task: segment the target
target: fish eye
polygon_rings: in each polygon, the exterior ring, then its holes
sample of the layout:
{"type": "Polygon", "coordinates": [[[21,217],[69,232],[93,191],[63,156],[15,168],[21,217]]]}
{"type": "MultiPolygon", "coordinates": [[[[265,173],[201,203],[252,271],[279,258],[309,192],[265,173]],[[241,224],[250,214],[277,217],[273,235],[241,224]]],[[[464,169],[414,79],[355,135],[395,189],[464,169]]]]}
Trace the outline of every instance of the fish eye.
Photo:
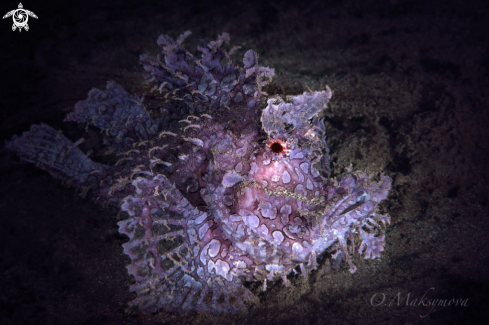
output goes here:
{"type": "Polygon", "coordinates": [[[284,150],[284,148],[281,143],[277,142],[275,142],[271,144],[270,149],[273,152],[278,154],[283,152],[284,150]]]}
{"type": "Polygon", "coordinates": [[[287,143],[281,141],[276,139],[272,139],[267,142],[267,148],[270,152],[276,156],[282,156],[284,157],[288,155],[290,151],[289,147],[288,147],[287,143]]]}

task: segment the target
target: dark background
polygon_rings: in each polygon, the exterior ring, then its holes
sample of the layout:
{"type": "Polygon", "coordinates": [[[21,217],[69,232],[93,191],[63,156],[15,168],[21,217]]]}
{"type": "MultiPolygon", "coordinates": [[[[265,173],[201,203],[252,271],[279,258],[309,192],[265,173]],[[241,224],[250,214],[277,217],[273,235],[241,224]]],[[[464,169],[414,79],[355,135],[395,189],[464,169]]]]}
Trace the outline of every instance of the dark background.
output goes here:
{"type": "MultiPolygon", "coordinates": [[[[477,324],[488,315],[488,175],[489,5],[484,1],[324,1],[86,1],[82,3],[39,1],[24,1],[24,8],[33,11],[40,19],[29,18],[30,31],[11,32],[12,18],[0,20],[0,141],[6,140],[29,129],[30,125],[44,122],[62,130],[74,142],[83,134],[83,128],[61,122],[66,113],[94,87],[103,89],[108,80],[115,80],[131,93],[147,96],[145,102],[149,110],[160,107],[144,84],[138,60],[141,53],[157,54],[156,38],[163,33],[175,37],[189,29],[194,33],[184,44],[194,53],[198,39],[212,40],[225,31],[231,34],[231,43],[243,47],[234,57],[237,63],[249,47],[259,52],[261,65],[275,68],[277,76],[266,90],[270,95],[293,95],[330,86],[334,93],[325,115],[333,176],[341,175],[351,163],[354,169],[385,173],[393,178],[393,188],[381,208],[393,219],[387,229],[386,250],[380,260],[353,259],[359,270],[351,276],[344,264],[339,270],[324,273],[327,263],[306,280],[292,275],[288,289],[279,281],[262,294],[255,285],[249,286],[261,301],[245,315],[221,318],[207,315],[127,314],[126,303],[135,297],[128,289],[132,281],[124,267],[130,260],[121,252],[125,237],[118,234],[116,224],[120,216],[78,196],[76,191],[0,147],[0,324],[360,324],[477,324]],[[467,298],[467,306],[430,307],[417,303],[426,292],[429,299],[467,298]],[[372,306],[373,295],[386,297],[384,306],[372,306]]],[[[18,7],[18,1],[1,1],[1,15],[18,7]]],[[[80,147],[86,151],[95,143],[96,135],[80,147]]]]}

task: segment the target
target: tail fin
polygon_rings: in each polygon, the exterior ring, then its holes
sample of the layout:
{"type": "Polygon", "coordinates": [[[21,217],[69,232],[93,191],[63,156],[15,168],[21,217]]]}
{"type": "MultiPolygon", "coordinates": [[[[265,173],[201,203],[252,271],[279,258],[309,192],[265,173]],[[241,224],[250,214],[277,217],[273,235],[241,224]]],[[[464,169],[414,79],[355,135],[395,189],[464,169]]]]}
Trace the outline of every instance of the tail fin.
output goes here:
{"type": "Polygon", "coordinates": [[[20,156],[22,160],[34,163],[39,167],[47,171],[54,176],[70,182],[76,181],[79,185],[98,185],[97,179],[104,174],[109,167],[92,161],[73,143],[60,132],[47,125],[43,123],[39,125],[32,125],[30,131],[24,132],[21,137],[14,135],[11,141],[6,141],[6,148],[16,151],[20,156]]]}

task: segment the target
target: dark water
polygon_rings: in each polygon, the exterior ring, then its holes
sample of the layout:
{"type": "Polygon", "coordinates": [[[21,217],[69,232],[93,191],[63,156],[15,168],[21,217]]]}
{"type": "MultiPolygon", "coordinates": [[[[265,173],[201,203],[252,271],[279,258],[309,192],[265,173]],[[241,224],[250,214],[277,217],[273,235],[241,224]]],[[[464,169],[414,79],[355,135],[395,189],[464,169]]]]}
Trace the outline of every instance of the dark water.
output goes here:
{"type": "MultiPolygon", "coordinates": [[[[486,312],[488,288],[488,258],[486,240],[488,233],[488,133],[489,55],[487,51],[489,8],[483,2],[395,1],[338,1],[209,1],[176,3],[168,1],[67,3],[32,1],[23,3],[25,9],[33,11],[39,18],[29,18],[29,31],[11,32],[12,18],[0,21],[1,96],[1,140],[28,130],[30,124],[44,122],[62,130],[71,140],[86,137],[82,150],[96,149],[100,139],[96,131],[85,133],[84,128],[62,121],[67,111],[93,87],[104,89],[107,80],[114,80],[130,92],[140,95],[147,93],[138,61],[140,53],[157,53],[156,38],[163,33],[176,37],[189,28],[194,33],[184,44],[193,52],[200,37],[210,40],[225,31],[231,34],[231,44],[240,45],[236,60],[250,47],[260,54],[260,65],[276,68],[277,77],[265,90],[270,95],[291,95],[330,86],[334,93],[329,109],[324,113],[333,175],[340,175],[351,163],[354,170],[383,171],[393,178],[393,189],[381,208],[390,214],[392,222],[387,229],[386,250],[380,260],[353,259],[359,270],[352,276],[345,265],[325,273],[326,263],[306,281],[293,276],[287,289],[279,281],[262,294],[257,284],[248,284],[260,301],[260,306],[251,306],[248,315],[221,318],[205,315],[127,314],[127,302],[134,298],[128,288],[132,280],[124,269],[129,260],[121,251],[126,238],[117,233],[117,212],[102,208],[33,166],[23,162],[2,147],[0,201],[0,324],[9,324],[303,324],[382,323],[399,324],[475,324],[486,312]]],[[[159,110],[159,102],[149,94],[144,101],[148,109],[159,110]]],[[[16,1],[0,5],[4,13],[18,7],[16,1]]]]}

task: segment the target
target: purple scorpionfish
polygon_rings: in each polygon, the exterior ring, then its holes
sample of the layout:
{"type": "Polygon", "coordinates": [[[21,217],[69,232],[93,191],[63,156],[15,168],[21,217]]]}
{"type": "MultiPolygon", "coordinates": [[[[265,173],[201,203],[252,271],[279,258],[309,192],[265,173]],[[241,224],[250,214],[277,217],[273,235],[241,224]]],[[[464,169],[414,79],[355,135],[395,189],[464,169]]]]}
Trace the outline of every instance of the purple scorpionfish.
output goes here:
{"type": "Polygon", "coordinates": [[[350,170],[338,179],[329,179],[329,155],[324,124],[319,115],[333,95],[329,88],[292,97],[286,102],[277,97],[269,99],[266,109],[259,109],[263,86],[271,82],[275,70],[259,66],[256,53],[250,50],[245,53],[242,67],[233,63],[231,56],[237,46],[227,52],[220,46],[230,38],[225,32],[215,41],[200,44],[201,58],[197,58],[181,46],[189,31],[176,40],[162,35],[157,41],[163,52],[155,58],[143,54],[140,59],[152,92],[162,102],[160,112],[147,112],[140,97],[128,95],[116,82],[108,82],[106,90],[91,89],[86,100],[77,103],[73,112],[67,115],[66,120],[93,126],[101,130],[106,151],[116,157],[117,162],[111,165],[94,162],[76,146],[83,140],[74,143],[46,124],[33,125],[30,130],[6,143],[6,147],[15,151],[24,159],[79,188],[105,204],[120,206],[126,219],[119,222],[119,232],[130,238],[122,247],[131,260],[128,271],[136,281],[130,288],[137,296],[130,304],[144,312],[166,311],[173,312],[201,311],[216,314],[231,314],[247,311],[247,302],[256,301],[256,297],[243,285],[243,281],[262,281],[264,291],[268,281],[280,279],[287,285],[287,275],[300,270],[304,277],[317,268],[317,257],[324,252],[332,253],[335,261],[346,260],[352,273],[356,270],[350,255],[355,252],[367,258],[378,258],[383,250],[385,236],[379,221],[384,224],[390,221],[388,216],[377,213],[379,202],[386,198],[391,185],[391,179],[385,175],[376,176],[350,170]]]}

